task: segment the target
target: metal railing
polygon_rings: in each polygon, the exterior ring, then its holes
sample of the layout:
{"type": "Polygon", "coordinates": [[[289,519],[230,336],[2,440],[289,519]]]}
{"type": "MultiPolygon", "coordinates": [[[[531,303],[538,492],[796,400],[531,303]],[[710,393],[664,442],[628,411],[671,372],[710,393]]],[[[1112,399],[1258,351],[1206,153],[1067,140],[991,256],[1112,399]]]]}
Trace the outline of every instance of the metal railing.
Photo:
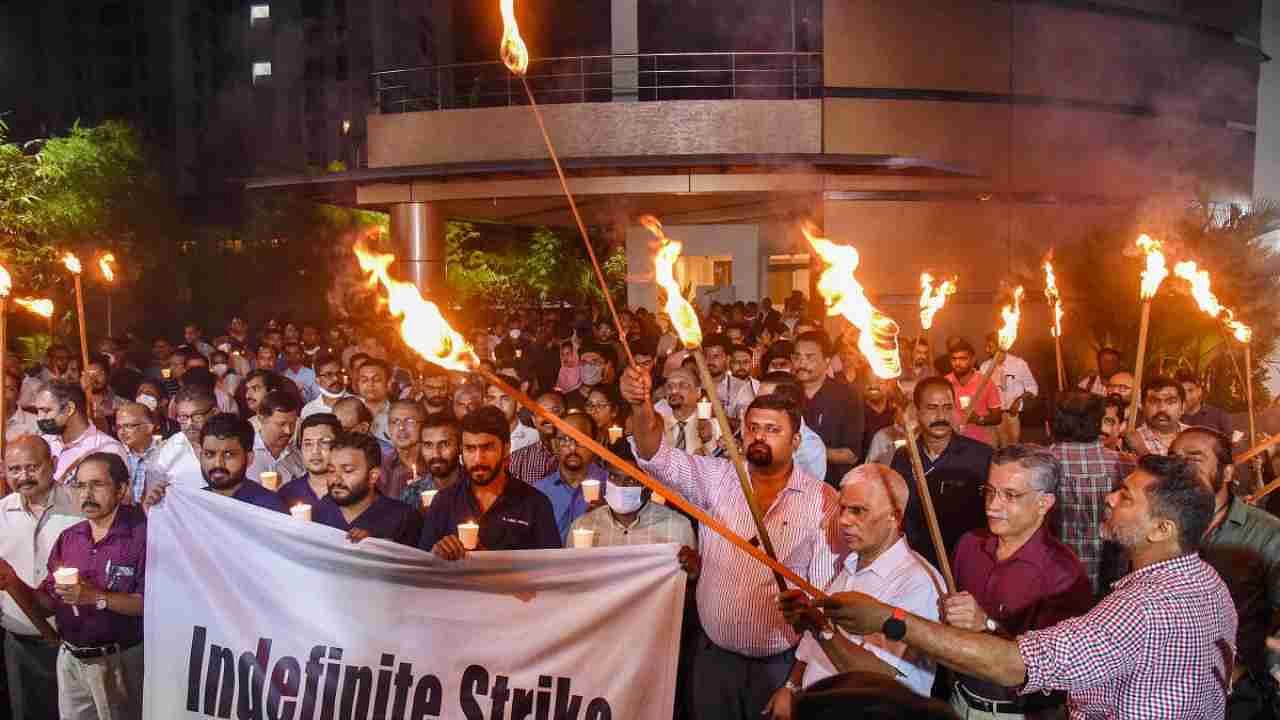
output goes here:
{"type": "MultiPolygon", "coordinates": [[[[527,80],[539,104],[704,99],[798,99],[822,96],[822,54],[818,52],[699,52],[695,53],[659,53],[542,58],[531,60],[527,80]]],[[[372,74],[374,103],[379,112],[390,113],[518,105],[528,103],[520,83],[499,61],[383,70],[372,74]]]]}

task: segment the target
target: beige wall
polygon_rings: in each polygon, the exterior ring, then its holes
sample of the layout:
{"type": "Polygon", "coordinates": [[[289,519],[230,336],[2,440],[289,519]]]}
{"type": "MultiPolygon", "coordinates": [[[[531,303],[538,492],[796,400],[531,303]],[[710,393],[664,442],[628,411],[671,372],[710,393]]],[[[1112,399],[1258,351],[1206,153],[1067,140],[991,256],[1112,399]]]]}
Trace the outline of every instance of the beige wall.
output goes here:
{"type": "MultiPolygon", "coordinates": [[[[564,104],[541,107],[557,152],[562,158],[617,156],[757,153],[815,153],[821,150],[821,115],[819,101],[688,101],[564,104]]],[[[547,150],[527,107],[503,107],[369,116],[369,165],[374,168],[448,163],[513,160],[546,160],[547,150]]]]}

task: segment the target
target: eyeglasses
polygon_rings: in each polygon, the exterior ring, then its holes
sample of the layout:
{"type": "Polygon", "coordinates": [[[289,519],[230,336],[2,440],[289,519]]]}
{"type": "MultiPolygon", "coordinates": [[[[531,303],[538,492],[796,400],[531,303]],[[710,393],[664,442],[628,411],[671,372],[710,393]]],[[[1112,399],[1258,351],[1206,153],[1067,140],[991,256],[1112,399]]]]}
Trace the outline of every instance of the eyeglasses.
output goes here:
{"type": "Polygon", "coordinates": [[[184,425],[197,420],[202,420],[213,411],[211,407],[206,410],[190,414],[179,414],[175,416],[180,425],[184,425]]]}
{"type": "Polygon", "coordinates": [[[566,449],[578,447],[578,442],[574,438],[566,436],[562,436],[555,438],[555,440],[559,447],[566,449]]]}
{"type": "Polygon", "coordinates": [[[780,436],[787,432],[787,429],[774,424],[764,424],[752,423],[747,426],[748,433],[752,434],[763,433],[772,436],[780,436]]]}
{"type": "Polygon", "coordinates": [[[1031,490],[1017,493],[1007,490],[1003,490],[987,484],[980,485],[980,491],[984,499],[989,502],[995,497],[999,497],[1005,504],[1012,504],[1016,503],[1024,497],[1033,493],[1037,493],[1040,491],[1031,490]]]}
{"type": "Polygon", "coordinates": [[[388,426],[391,428],[413,428],[418,426],[421,421],[415,418],[393,418],[388,421],[388,426]]]}
{"type": "Polygon", "coordinates": [[[150,425],[150,423],[142,422],[137,423],[117,423],[117,430],[132,432],[146,425],[150,425]]]}
{"type": "Polygon", "coordinates": [[[8,478],[24,477],[37,475],[42,467],[42,465],[13,465],[6,468],[8,478]]]}
{"type": "Polygon", "coordinates": [[[70,488],[76,492],[83,492],[89,489],[96,491],[103,490],[113,487],[114,483],[110,480],[96,480],[91,482],[77,481],[70,483],[70,488]]]}
{"type": "Polygon", "coordinates": [[[607,410],[612,408],[612,404],[607,402],[589,402],[584,406],[588,410],[607,410]]]}

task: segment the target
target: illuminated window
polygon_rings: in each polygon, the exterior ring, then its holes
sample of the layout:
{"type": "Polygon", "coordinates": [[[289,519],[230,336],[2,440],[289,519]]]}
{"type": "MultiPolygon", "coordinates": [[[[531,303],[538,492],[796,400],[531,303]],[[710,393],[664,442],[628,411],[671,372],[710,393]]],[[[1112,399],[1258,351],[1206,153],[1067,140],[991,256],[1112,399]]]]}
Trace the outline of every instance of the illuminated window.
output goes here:
{"type": "Polygon", "coordinates": [[[271,62],[254,62],[252,66],[253,82],[256,84],[270,79],[272,75],[272,66],[271,62]]]}
{"type": "Polygon", "coordinates": [[[266,4],[254,4],[250,6],[250,14],[251,26],[264,22],[269,21],[270,17],[270,6],[266,4]]]}

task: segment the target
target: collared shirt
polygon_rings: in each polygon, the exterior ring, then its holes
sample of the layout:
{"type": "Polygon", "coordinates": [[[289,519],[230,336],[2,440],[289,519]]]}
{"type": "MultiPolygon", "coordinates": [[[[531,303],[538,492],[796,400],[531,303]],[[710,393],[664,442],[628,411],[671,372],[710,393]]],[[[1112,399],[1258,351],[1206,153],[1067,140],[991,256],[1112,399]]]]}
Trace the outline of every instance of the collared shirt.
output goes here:
{"type": "MultiPolygon", "coordinates": [[[[948,445],[936,459],[931,457],[922,438],[917,439],[926,480],[946,548],[954,549],[963,533],[986,525],[986,515],[980,487],[986,480],[993,451],[989,445],[962,435],[953,435],[948,445]]],[[[909,544],[935,567],[939,565],[915,482],[908,479],[910,493],[904,519],[904,528],[909,544]]],[[[908,451],[903,447],[896,450],[890,466],[904,478],[913,478],[908,451]]]]}
{"type": "MultiPolygon", "coordinates": [[[[937,622],[939,613],[939,597],[945,590],[944,580],[938,571],[909,547],[905,537],[900,538],[866,567],[858,570],[858,553],[850,553],[843,561],[840,571],[827,588],[828,593],[856,591],[925,619],[937,622]]],[[[864,636],[851,635],[840,630],[848,638],[900,672],[897,680],[918,695],[929,698],[936,671],[936,664],[929,658],[902,643],[890,641],[880,633],[864,636]]],[[[806,662],[801,687],[807,687],[837,672],[818,642],[807,632],[796,649],[796,660],[806,662]]]]}
{"type": "Polygon", "coordinates": [[[152,435],[150,445],[141,453],[136,453],[126,445],[127,456],[126,461],[131,476],[131,493],[135,502],[140,502],[145,494],[147,473],[149,466],[163,444],[152,435]]]}
{"type": "Polygon", "coordinates": [[[373,503],[351,522],[347,521],[340,507],[327,494],[313,509],[313,521],[345,531],[357,528],[368,531],[371,537],[386,539],[407,546],[416,547],[421,531],[422,519],[412,506],[389,498],[377,492],[373,503]]]}
{"type": "Polygon", "coordinates": [[[59,632],[63,639],[76,646],[88,646],[115,643],[128,647],[142,643],[143,618],[122,615],[109,610],[99,610],[93,605],[70,606],[62,601],[54,591],[53,570],[64,567],[78,569],[80,582],[104,592],[134,594],[144,594],[146,553],[146,518],[140,507],[129,505],[120,505],[110,529],[100,541],[94,542],[90,521],[85,520],[66,529],[54,544],[46,565],[48,572],[39,588],[52,600],[59,632]]]}
{"type": "Polygon", "coordinates": [[[273,471],[278,473],[281,486],[306,473],[306,469],[299,450],[292,442],[285,447],[279,457],[273,456],[263,440],[261,433],[256,433],[252,458],[245,477],[256,481],[264,471],[273,471]]]}
{"type": "Polygon", "coordinates": [[[719,425],[713,417],[710,421],[712,438],[704,444],[699,429],[699,423],[696,411],[683,420],[676,417],[674,411],[667,400],[661,400],[655,403],[654,409],[663,420],[665,440],[675,448],[681,449],[692,454],[711,455],[717,451],[717,441],[721,435],[719,425]]]}
{"type": "Polygon", "coordinates": [[[5,422],[5,436],[9,439],[13,439],[23,435],[39,435],[38,427],[35,415],[18,407],[15,411],[5,422]]]}
{"type": "MultiPolygon", "coordinates": [[[[827,379],[813,396],[808,399],[803,414],[806,424],[816,432],[823,441],[826,448],[846,448],[857,454],[862,451],[864,427],[863,402],[857,390],[846,385],[827,379]]],[[[825,481],[833,487],[838,486],[841,479],[853,467],[841,464],[828,464],[825,481]]]]}
{"type": "Polygon", "coordinates": [[[1215,571],[1195,554],[1187,554],[1136,570],[1117,581],[1112,591],[1085,615],[1018,636],[1017,643],[1028,674],[1023,694],[1056,689],[1068,691],[1070,718],[1124,718],[1128,720],[1203,720],[1223,718],[1235,644],[1237,617],[1228,589],[1215,571]]]}
{"type": "Polygon", "coordinates": [[[517,423],[510,433],[510,447],[512,452],[522,449],[531,445],[540,443],[541,437],[537,430],[517,421],[517,423]]]}
{"type": "Polygon", "coordinates": [[[166,439],[146,467],[147,490],[161,483],[171,483],[194,488],[203,488],[206,484],[200,462],[196,450],[184,433],[178,432],[166,439]]]}
{"type": "MultiPolygon", "coordinates": [[[[800,639],[776,607],[777,586],[769,569],[702,524],[698,529],[703,560],[701,581],[697,584],[697,605],[707,636],[719,647],[750,657],[766,657],[786,651],[800,639]]],[[[836,574],[843,545],[834,521],[838,506],[836,490],[796,468],[762,518],[781,562],[817,587],[824,587],[836,574]]],[[[755,538],[756,528],[732,462],[725,459],[693,456],[675,449],[664,439],[658,452],[649,460],[639,459],[639,467],[744,538],[755,538]]]]}
{"type": "Polygon", "coordinates": [[[1135,469],[1134,457],[1105,447],[1100,439],[1089,443],[1056,443],[1048,449],[1059,460],[1062,476],[1056,495],[1056,522],[1057,534],[1082,562],[1094,591],[1099,593],[1103,561],[1104,543],[1099,533],[1105,506],[1105,498],[1135,469]]]}
{"type": "MultiPolygon", "coordinates": [[[[318,394],[315,398],[304,405],[300,413],[300,420],[319,413],[334,413],[333,406],[328,403],[322,394],[318,394]]],[[[344,390],[340,395],[333,399],[333,404],[336,404],[340,400],[352,395],[344,390]]]]}
{"type": "Polygon", "coordinates": [[[58,482],[67,483],[71,481],[69,470],[76,466],[80,460],[95,452],[106,452],[115,454],[127,462],[127,450],[119,441],[90,424],[80,436],[67,444],[57,435],[47,435],[43,436],[50,447],[51,454],[55,459],[54,479],[58,482]]]}
{"type": "Polygon", "coordinates": [[[284,483],[276,493],[280,499],[288,508],[298,504],[307,504],[315,508],[320,502],[322,498],[327,496],[327,489],[324,496],[316,494],[310,483],[310,473],[307,472],[291,481],[284,483]]]}
{"type": "MultiPolygon", "coordinates": [[[[569,530],[574,521],[586,513],[589,507],[580,485],[574,487],[563,481],[561,473],[557,471],[532,485],[551,500],[557,526],[563,540],[568,537],[569,530]]],[[[600,481],[602,494],[608,473],[598,464],[591,463],[587,469],[587,478],[600,481]]]]}
{"type": "MultiPolygon", "coordinates": [[[[1162,440],[1149,425],[1143,424],[1136,429],[1136,433],[1141,439],[1146,448],[1147,452],[1160,455],[1168,455],[1170,445],[1162,440]]],[[[1187,425],[1179,423],[1179,427],[1177,432],[1174,437],[1183,430],[1187,429],[1187,425]]]]}
{"type": "Polygon", "coordinates": [[[891,424],[877,432],[873,437],[864,462],[888,465],[892,462],[894,454],[899,447],[898,442],[906,443],[906,433],[896,425],[891,424]]]}
{"type": "Polygon", "coordinates": [[[863,446],[860,451],[860,459],[862,463],[875,462],[871,458],[870,452],[876,436],[885,428],[894,425],[896,410],[892,402],[886,402],[884,410],[878,412],[869,404],[864,401],[864,425],[863,446]]]}
{"type": "Polygon", "coordinates": [[[309,402],[318,396],[317,383],[317,379],[314,370],[306,366],[302,366],[296,371],[286,367],[282,375],[292,381],[297,386],[305,401],[309,402]]]}
{"type": "MultiPolygon", "coordinates": [[[[262,486],[253,480],[245,479],[230,497],[236,500],[265,509],[288,514],[289,510],[281,499],[278,494],[262,486]]],[[[205,487],[208,491],[213,492],[213,487],[205,487]]]]}
{"type": "Polygon", "coordinates": [[[596,547],[673,543],[697,550],[698,545],[691,522],[679,512],[650,500],[645,502],[630,525],[623,524],[607,505],[590,511],[573,522],[570,530],[587,529],[594,531],[594,543],[596,547]]]}
{"type": "MultiPolygon", "coordinates": [[[[985,528],[966,533],[953,550],[952,563],[958,590],[972,594],[983,611],[1011,636],[1047,627],[1067,618],[1085,614],[1093,604],[1093,593],[1083,567],[1070,548],[1054,538],[1043,525],[1008,558],[1001,560],[997,557],[999,538],[985,528]]],[[[990,699],[1012,701],[1016,699],[1016,689],[1006,688],[961,674],[960,679],[971,691],[990,699]]]]}
{"type": "Polygon", "coordinates": [[[558,469],[558,455],[548,449],[543,442],[540,441],[510,453],[509,457],[508,472],[515,479],[531,484],[545,477],[558,469]]]}
{"type": "Polygon", "coordinates": [[[370,435],[390,443],[389,426],[389,420],[390,400],[386,400],[379,408],[368,407],[373,416],[373,420],[371,424],[370,435]]]}
{"type": "Polygon", "coordinates": [[[1201,408],[1194,413],[1184,413],[1179,421],[1186,427],[1207,427],[1218,431],[1228,438],[1232,437],[1233,426],[1230,415],[1221,408],[1202,403],[1201,408]]]}
{"type": "MultiPolygon", "coordinates": [[[[1029,366],[1023,358],[1006,353],[1001,367],[994,371],[991,382],[997,385],[1002,402],[1002,406],[1005,411],[1010,411],[1017,400],[1026,394],[1038,397],[1039,387],[1029,366]]],[[[989,358],[980,365],[979,373],[985,373],[993,360],[989,358]]]]}
{"type": "Polygon", "coordinates": [[[978,389],[982,382],[982,375],[977,372],[971,372],[967,381],[962,385],[953,371],[944,377],[951,383],[956,396],[956,403],[954,425],[959,428],[968,414],[970,405],[977,408],[974,412],[974,420],[964,427],[963,435],[990,445],[994,443],[994,433],[991,427],[981,426],[976,423],[977,418],[986,416],[990,410],[1001,409],[1003,406],[999,389],[995,378],[988,382],[981,398],[977,398],[978,389]]]}
{"type": "MultiPolygon", "coordinates": [[[[41,586],[48,571],[48,561],[52,548],[63,531],[83,520],[69,488],[54,483],[44,508],[39,515],[32,513],[26,498],[15,491],[0,499],[0,557],[12,566],[18,578],[29,586],[36,587],[41,586]]],[[[8,593],[0,593],[0,622],[6,630],[22,636],[36,636],[40,633],[8,593]]]]}
{"type": "MultiPolygon", "coordinates": [[[[422,506],[422,493],[433,489],[438,492],[448,486],[431,474],[427,473],[416,481],[408,485],[400,495],[400,501],[413,507],[425,510],[422,506]]],[[[449,485],[456,483],[461,476],[460,471],[449,485]]]]}
{"type": "Polygon", "coordinates": [[[730,418],[738,418],[756,397],[760,381],[753,378],[740,379],[734,376],[729,372],[725,372],[721,379],[715,383],[717,395],[724,405],[726,413],[730,418]]]}
{"type": "Polygon", "coordinates": [[[1239,657],[1257,677],[1267,678],[1266,640],[1272,629],[1272,618],[1280,609],[1280,520],[1263,509],[1249,505],[1238,497],[1232,497],[1226,519],[1202,542],[1200,556],[1216,570],[1227,585],[1238,615],[1239,625],[1237,636],[1239,657]]]}
{"type": "Polygon", "coordinates": [[[407,487],[415,482],[420,468],[425,469],[425,461],[418,464],[407,464],[402,461],[399,452],[397,451],[388,457],[384,457],[379,480],[379,490],[389,498],[400,498],[407,487]]]}
{"type": "Polygon", "coordinates": [[[547,497],[528,484],[515,481],[508,477],[503,492],[486,511],[482,511],[479,501],[475,498],[469,478],[441,490],[425,513],[422,533],[417,547],[430,551],[438,541],[446,536],[456,534],[458,524],[469,521],[479,524],[478,548],[485,550],[517,550],[561,548],[562,544],[550,501],[547,497]]]}

